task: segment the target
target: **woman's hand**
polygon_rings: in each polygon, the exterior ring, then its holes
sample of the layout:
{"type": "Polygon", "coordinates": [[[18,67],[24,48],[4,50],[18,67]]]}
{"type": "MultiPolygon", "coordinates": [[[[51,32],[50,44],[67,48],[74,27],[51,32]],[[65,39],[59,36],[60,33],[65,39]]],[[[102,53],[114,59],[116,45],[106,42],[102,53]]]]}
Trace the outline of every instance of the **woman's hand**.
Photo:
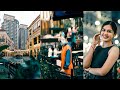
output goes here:
{"type": "Polygon", "coordinates": [[[98,33],[94,35],[93,40],[93,44],[95,47],[98,43],[99,46],[100,42],[100,33],[98,33]]]}
{"type": "Polygon", "coordinates": [[[89,72],[90,68],[90,67],[84,70],[87,71],[89,72]]]}

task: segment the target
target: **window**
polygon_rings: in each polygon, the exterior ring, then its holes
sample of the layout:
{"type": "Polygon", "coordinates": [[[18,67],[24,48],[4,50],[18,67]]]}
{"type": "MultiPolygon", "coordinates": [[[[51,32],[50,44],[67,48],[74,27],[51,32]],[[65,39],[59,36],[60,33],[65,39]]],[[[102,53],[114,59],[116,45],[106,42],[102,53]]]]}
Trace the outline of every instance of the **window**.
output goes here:
{"type": "Polygon", "coordinates": [[[37,22],[37,27],[40,27],[40,21],[37,22]]]}
{"type": "Polygon", "coordinates": [[[37,37],[35,37],[34,40],[34,44],[37,44],[37,37]]]}
{"type": "Polygon", "coordinates": [[[30,41],[30,46],[32,46],[32,43],[30,41]]]}
{"type": "Polygon", "coordinates": [[[38,37],[38,43],[40,43],[40,34],[38,37]]]}
{"type": "Polygon", "coordinates": [[[37,27],[37,23],[35,23],[33,27],[33,32],[37,27]]]}
{"type": "Polygon", "coordinates": [[[29,35],[31,35],[31,31],[32,29],[29,30],[29,35]]]}

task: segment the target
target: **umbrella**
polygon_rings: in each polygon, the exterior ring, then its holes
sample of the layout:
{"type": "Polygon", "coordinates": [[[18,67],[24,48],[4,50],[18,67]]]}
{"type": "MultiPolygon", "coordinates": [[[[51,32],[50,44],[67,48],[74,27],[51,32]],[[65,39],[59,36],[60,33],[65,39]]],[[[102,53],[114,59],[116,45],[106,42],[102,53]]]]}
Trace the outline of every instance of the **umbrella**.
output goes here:
{"type": "Polygon", "coordinates": [[[2,45],[1,47],[0,45],[0,52],[3,50],[8,48],[10,46],[6,45],[2,45]]]}

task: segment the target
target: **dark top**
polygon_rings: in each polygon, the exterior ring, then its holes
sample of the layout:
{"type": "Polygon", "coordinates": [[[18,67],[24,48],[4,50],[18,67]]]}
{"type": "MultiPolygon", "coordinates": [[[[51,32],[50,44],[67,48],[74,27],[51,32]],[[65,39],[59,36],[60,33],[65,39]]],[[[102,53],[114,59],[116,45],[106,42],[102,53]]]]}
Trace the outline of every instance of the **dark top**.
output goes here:
{"type": "MultiPolygon", "coordinates": [[[[100,47],[102,46],[97,46],[93,54],[92,63],[91,61],[91,66],[89,67],[94,68],[101,68],[107,59],[109,50],[110,50],[112,46],[104,48],[100,47]]],[[[113,67],[105,76],[99,76],[91,74],[90,75],[90,79],[113,79],[112,72],[113,67]]]]}

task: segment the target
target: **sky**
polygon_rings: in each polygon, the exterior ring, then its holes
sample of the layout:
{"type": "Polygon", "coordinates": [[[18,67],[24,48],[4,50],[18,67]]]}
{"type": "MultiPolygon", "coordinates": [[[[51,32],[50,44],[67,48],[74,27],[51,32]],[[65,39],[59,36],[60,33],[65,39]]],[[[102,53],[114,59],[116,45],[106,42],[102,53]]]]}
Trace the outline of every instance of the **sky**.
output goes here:
{"type": "Polygon", "coordinates": [[[2,21],[3,23],[3,18],[4,14],[6,14],[10,15],[15,16],[15,20],[16,18],[19,22],[19,24],[24,24],[29,26],[32,22],[40,13],[40,11],[0,11],[0,28],[1,26],[2,21]]]}

